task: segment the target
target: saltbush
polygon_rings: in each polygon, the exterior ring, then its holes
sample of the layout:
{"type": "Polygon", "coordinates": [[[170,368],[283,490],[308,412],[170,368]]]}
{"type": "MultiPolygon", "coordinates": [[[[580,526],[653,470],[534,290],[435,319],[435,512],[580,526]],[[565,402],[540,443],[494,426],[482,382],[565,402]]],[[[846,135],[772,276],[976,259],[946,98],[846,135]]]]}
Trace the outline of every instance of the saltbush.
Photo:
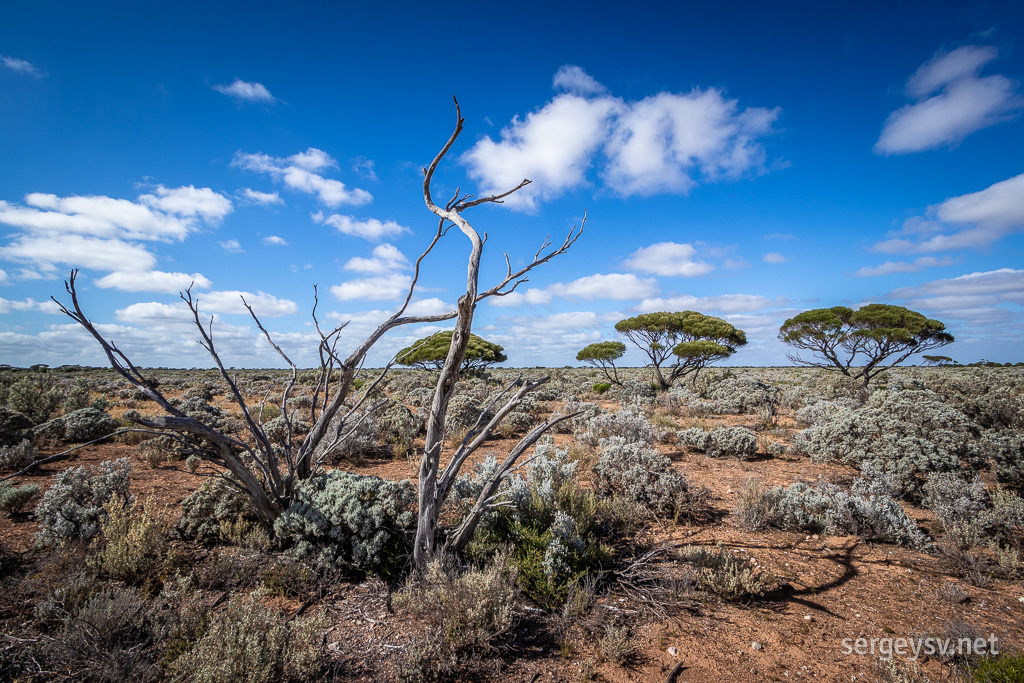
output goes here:
{"type": "Polygon", "coordinates": [[[653,444],[655,437],[653,427],[641,411],[627,408],[613,413],[603,413],[595,416],[588,421],[585,430],[577,433],[577,440],[590,447],[597,447],[601,439],[617,436],[631,443],[653,444]]]}
{"type": "Polygon", "coordinates": [[[362,572],[376,572],[389,576],[397,575],[404,564],[408,551],[406,536],[414,523],[414,489],[408,481],[394,482],[377,477],[336,470],[317,473],[299,486],[292,504],[277,519],[274,526],[276,536],[287,545],[289,554],[299,559],[310,559],[331,567],[362,572]]]}
{"type": "Polygon", "coordinates": [[[599,491],[621,495],[630,500],[659,515],[678,519],[694,515],[702,493],[691,486],[685,475],[672,469],[670,459],[655,450],[640,443],[628,441],[622,437],[612,436],[601,441],[598,458],[594,466],[594,485],[599,491]]]}
{"type": "Polygon", "coordinates": [[[95,440],[116,432],[121,425],[106,412],[91,407],[78,410],[50,421],[37,428],[36,435],[42,438],[65,443],[83,443],[95,440]]]}
{"type": "Polygon", "coordinates": [[[123,506],[129,505],[131,501],[128,491],[129,485],[130,465],[127,458],[99,463],[99,468],[91,473],[81,466],[63,470],[56,475],[53,485],[45,492],[35,511],[41,525],[37,537],[41,542],[56,542],[91,539],[99,530],[106,513],[104,506],[113,501],[123,506]]]}
{"type": "Polygon", "coordinates": [[[756,434],[751,430],[744,427],[732,426],[705,430],[698,428],[692,428],[679,433],[679,445],[703,452],[712,457],[732,456],[742,459],[749,459],[757,453],[757,441],[756,434]]]}
{"type": "Polygon", "coordinates": [[[39,495],[41,488],[39,485],[30,484],[18,486],[13,486],[8,482],[0,482],[0,510],[10,516],[19,514],[26,508],[29,503],[39,495]]]}
{"type": "Polygon", "coordinates": [[[17,444],[8,446],[0,446],[0,471],[18,471],[30,464],[38,457],[32,443],[26,439],[17,444]]]}
{"type": "Polygon", "coordinates": [[[208,546],[228,542],[227,530],[246,522],[255,522],[251,502],[245,493],[220,478],[206,479],[198,489],[182,500],[181,507],[182,513],[176,527],[176,532],[181,537],[208,546]]]}

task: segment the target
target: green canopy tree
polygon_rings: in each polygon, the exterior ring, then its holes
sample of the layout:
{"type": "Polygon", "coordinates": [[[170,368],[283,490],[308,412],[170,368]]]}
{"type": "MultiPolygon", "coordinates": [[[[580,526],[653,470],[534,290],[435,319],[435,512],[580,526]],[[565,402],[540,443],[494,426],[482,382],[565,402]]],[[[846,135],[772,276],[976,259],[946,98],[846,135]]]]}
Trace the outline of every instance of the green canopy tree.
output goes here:
{"type": "Polygon", "coordinates": [[[608,381],[621,386],[622,384],[617,375],[617,369],[614,362],[625,354],[626,346],[622,342],[612,341],[604,341],[588,345],[577,353],[576,360],[601,369],[608,381]]]}
{"type": "Polygon", "coordinates": [[[667,390],[677,378],[693,373],[695,379],[700,370],[712,363],[729,357],[740,347],[746,345],[747,341],[744,333],[723,319],[693,311],[659,312],[643,314],[616,323],[616,330],[625,336],[647,354],[661,390],[667,390]],[[670,363],[663,371],[662,366],[666,361],[670,363]]]}
{"type": "Polygon", "coordinates": [[[942,367],[953,364],[957,364],[959,362],[950,357],[941,355],[931,355],[925,354],[921,356],[925,362],[925,365],[942,367]]]}
{"type": "Polygon", "coordinates": [[[841,306],[806,311],[786,321],[780,329],[779,340],[801,350],[810,351],[815,357],[811,360],[802,359],[798,354],[789,354],[790,361],[807,366],[837,369],[845,375],[863,381],[866,386],[879,374],[903,361],[914,354],[944,346],[953,342],[955,338],[946,331],[943,323],[906,308],[887,304],[870,304],[855,310],[841,306]]]}
{"type": "MultiPolygon", "coordinates": [[[[425,369],[441,369],[449,352],[453,331],[443,331],[421,339],[398,352],[396,359],[400,365],[425,369]]],[[[506,361],[507,357],[503,352],[503,347],[485,340],[471,333],[461,367],[461,371],[478,371],[493,364],[506,361]]]]}

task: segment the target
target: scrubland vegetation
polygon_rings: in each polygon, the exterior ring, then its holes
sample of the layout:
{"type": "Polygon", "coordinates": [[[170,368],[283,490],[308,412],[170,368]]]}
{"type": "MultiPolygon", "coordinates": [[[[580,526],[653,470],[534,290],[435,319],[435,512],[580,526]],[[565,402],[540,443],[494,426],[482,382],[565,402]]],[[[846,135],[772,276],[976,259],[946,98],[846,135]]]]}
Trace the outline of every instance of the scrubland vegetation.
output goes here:
{"type": "MultiPolygon", "coordinates": [[[[20,680],[538,680],[707,680],[846,680],[863,673],[868,680],[1019,680],[1024,530],[1024,371],[1018,368],[895,368],[870,383],[822,369],[708,369],[662,391],[649,369],[617,368],[610,383],[603,368],[477,372],[460,380],[447,413],[444,452],[449,458],[516,375],[551,374],[553,379],[525,396],[467,461],[439,515],[439,534],[457,533],[473,518],[470,540],[460,552],[441,551],[420,571],[411,559],[417,522],[416,477],[437,371],[395,370],[379,384],[350,435],[327,454],[325,467],[297,484],[292,498],[272,523],[258,513],[249,495],[204,456],[202,437],[140,428],[134,418],[162,414],[143,392],[109,370],[65,367],[0,370],[0,621],[0,678],[20,680]],[[996,635],[1003,654],[984,658],[932,658],[917,662],[841,656],[842,638],[996,635]],[[528,431],[567,415],[525,453],[477,519],[470,514],[505,457],[528,431]]],[[[272,448],[305,438],[303,417],[316,397],[317,373],[302,372],[284,404],[281,389],[290,372],[268,370],[231,373],[239,389],[258,409],[272,448]]],[[[222,378],[213,372],[154,369],[144,374],[181,411],[224,433],[243,438],[245,417],[222,378]]],[[[362,370],[354,381],[369,387],[379,374],[362,370]]]]}

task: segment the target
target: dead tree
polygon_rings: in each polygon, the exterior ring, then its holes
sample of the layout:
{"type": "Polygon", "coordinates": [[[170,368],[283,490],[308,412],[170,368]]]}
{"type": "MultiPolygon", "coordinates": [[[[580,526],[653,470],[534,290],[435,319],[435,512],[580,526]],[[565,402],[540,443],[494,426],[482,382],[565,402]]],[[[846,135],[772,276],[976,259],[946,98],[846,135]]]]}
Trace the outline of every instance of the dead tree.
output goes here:
{"type": "Polygon", "coordinates": [[[193,451],[207,462],[227,470],[226,480],[248,495],[259,518],[269,526],[288,507],[299,484],[319,471],[332,451],[345,442],[374,409],[369,397],[383,382],[394,360],[359,391],[352,384],[369,351],[387,332],[402,325],[456,320],[449,351],[440,371],[428,419],[426,441],[419,472],[419,516],[414,545],[414,559],[421,568],[442,548],[458,551],[464,548],[504,477],[523,455],[552,425],[572,415],[550,420],[532,430],[515,446],[483,489],[471,512],[457,529],[439,529],[439,514],[466,459],[495,431],[502,419],[520,403],[525,395],[550,379],[546,377],[531,381],[518,379],[487,407],[463,441],[456,447],[443,471],[440,466],[445,439],[444,422],[467,346],[476,305],[487,297],[508,295],[526,280],[528,271],[567,251],[582,234],[585,221],[571,229],[561,245],[553,250],[546,239],[529,264],[515,272],[506,253],[506,275],[494,286],[481,292],[478,283],[481,254],[488,235],[481,236],[461,214],[468,209],[487,203],[497,203],[530,183],[527,179],[505,193],[476,199],[458,190],[443,208],[432,200],[430,186],[435,170],[460,135],[465,121],[456,101],[457,124],[452,135],[424,173],[423,193],[427,208],[439,218],[433,239],[415,262],[413,277],[402,305],[344,358],[337,350],[339,336],[347,323],[325,333],[316,316],[318,301],[314,288],[313,320],[320,338],[318,379],[308,414],[311,429],[303,440],[293,439],[293,413],[286,404],[297,379],[297,367],[267,331],[251,306],[244,302],[259,330],[292,370],[279,402],[286,429],[284,444],[276,444],[268,437],[262,417],[264,401],[250,406],[223,363],[214,343],[213,318],[204,324],[198,299],[188,289],[180,295],[190,311],[202,345],[211,356],[242,415],[245,429],[229,433],[210,426],[176,407],[115,344],[100,333],[82,309],[76,286],[78,271],[74,270],[64,285],[71,299],[69,306],[53,298],[63,312],[89,332],[101,346],[112,368],[162,409],[165,415],[134,417],[145,428],[192,438],[193,451]],[[420,276],[421,263],[454,225],[470,240],[466,290],[455,311],[429,316],[405,315],[420,276]],[[485,424],[484,415],[503,396],[506,401],[485,424]]]}

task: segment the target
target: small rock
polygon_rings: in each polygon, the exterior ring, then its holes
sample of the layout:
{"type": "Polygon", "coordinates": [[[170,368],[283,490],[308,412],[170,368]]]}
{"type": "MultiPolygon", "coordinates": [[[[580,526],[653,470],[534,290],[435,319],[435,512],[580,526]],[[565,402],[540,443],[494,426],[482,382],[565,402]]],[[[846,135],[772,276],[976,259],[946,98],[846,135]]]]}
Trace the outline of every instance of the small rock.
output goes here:
{"type": "Polygon", "coordinates": [[[805,621],[810,622],[811,622],[814,620],[812,615],[806,615],[803,617],[805,621]]]}
{"type": "Polygon", "coordinates": [[[819,539],[819,535],[817,534],[813,534],[811,538],[814,540],[818,540],[819,539]]]}
{"type": "Polygon", "coordinates": [[[755,651],[760,651],[763,647],[761,643],[757,641],[753,641],[755,642],[752,642],[751,649],[755,651]]]}
{"type": "Polygon", "coordinates": [[[678,652],[678,648],[674,647],[669,647],[667,650],[668,654],[672,656],[677,656],[678,652]]]}

